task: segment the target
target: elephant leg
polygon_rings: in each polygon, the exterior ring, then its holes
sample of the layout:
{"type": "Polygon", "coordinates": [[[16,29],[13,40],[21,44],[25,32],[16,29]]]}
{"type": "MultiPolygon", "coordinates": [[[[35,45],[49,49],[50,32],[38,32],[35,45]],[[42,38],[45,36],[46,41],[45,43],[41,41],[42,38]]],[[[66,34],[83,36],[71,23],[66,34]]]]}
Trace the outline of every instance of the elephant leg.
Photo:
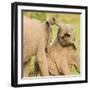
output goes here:
{"type": "Polygon", "coordinates": [[[40,48],[39,47],[37,54],[37,62],[39,66],[42,76],[49,76],[48,65],[46,58],[46,54],[44,49],[40,48]]]}
{"type": "Polygon", "coordinates": [[[61,66],[62,73],[65,75],[71,75],[71,72],[70,67],[68,63],[69,62],[63,61],[62,65],[61,66]]]}

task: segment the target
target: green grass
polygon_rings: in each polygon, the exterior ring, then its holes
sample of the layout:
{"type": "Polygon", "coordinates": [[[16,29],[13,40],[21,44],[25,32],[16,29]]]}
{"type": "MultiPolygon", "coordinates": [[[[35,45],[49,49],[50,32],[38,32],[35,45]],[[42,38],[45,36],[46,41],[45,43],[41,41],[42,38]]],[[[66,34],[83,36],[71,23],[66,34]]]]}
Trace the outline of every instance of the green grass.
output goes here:
{"type": "MultiPolygon", "coordinates": [[[[76,42],[75,43],[77,48],[77,52],[80,57],[80,14],[69,14],[63,13],[65,14],[61,13],[62,14],[58,13],[59,14],[55,13],[49,13],[35,12],[24,12],[24,15],[28,16],[32,18],[38,19],[42,21],[45,21],[52,16],[56,17],[58,20],[58,22],[62,22],[66,24],[70,24],[73,28],[76,34],[76,42]]],[[[35,57],[32,57],[32,59],[30,65],[30,71],[32,77],[34,75],[35,67],[35,57]]],[[[52,38],[51,36],[52,40],[52,44],[55,39],[57,34],[57,27],[56,26],[52,26],[52,38]]],[[[75,68],[76,67],[72,66],[72,74],[74,75],[78,74],[78,73],[75,68]]]]}

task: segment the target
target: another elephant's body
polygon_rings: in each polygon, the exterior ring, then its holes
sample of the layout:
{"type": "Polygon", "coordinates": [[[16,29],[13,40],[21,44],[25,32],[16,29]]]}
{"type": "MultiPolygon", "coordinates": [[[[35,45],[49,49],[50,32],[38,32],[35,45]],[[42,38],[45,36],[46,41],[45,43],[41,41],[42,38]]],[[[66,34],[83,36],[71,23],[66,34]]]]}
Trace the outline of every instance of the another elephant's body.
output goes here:
{"type": "Polygon", "coordinates": [[[23,41],[24,39],[23,44],[23,57],[24,69],[23,73],[25,77],[28,76],[29,72],[29,67],[30,67],[29,65],[31,57],[36,54],[38,59],[39,67],[43,69],[41,71],[43,75],[48,75],[47,61],[46,60],[45,49],[48,42],[49,34],[49,32],[47,28],[45,23],[41,23],[39,20],[33,19],[28,18],[24,16],[23,19],[23,41]],[[44,64],[44,68],[43,66],[44,64]]]}
{"type": "Polygon", "coordinates": [[[48,62],[48,66],[50,74],[53,75],[59,75],[63,74],[66,75],[70,75],[71,73],[71,65],[75,65],[78,71],[80,72],[80,65],[79,61],[80,63],[79,58],[76,51],[73,47],[74,46],[63,47],[57,42],[56,41],[55,45],[50,48],[49,47],[49,51],[47,55],[48,62]]]}

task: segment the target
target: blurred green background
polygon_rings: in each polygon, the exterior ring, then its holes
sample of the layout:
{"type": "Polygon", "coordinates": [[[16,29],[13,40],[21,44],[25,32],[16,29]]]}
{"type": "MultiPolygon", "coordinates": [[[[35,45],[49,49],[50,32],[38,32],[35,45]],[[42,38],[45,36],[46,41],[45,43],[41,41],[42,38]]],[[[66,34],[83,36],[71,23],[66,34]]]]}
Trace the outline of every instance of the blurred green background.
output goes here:
{"type": "MultiPolygon", "coordinates": [[[[62,22],[66,24],[70,24],[73,28],[76,34],[76,38],[75,36],[76,42],[75,43],[77,48],[77,52],[80,57],[80,14],[76,14],[64,13],[56,13],[42,12],[34,12],[24,11],[23,14],[24,15],[28,17],[37,19],[41,21],[41,22],[45,22],[47,20],[51,17],[53,16],[57,18],[58,22],[60,22],[58,21],[62,22]]],[[[35,76],[35,56],[32,56],[32,59],[30,65],[30,76],[35,76]]],[[[56,26],[52,26],[52,38],[51,36],[52,40],[52,44],[55,39],[57,34],[57,27],[56,26]]],[[[72,74],[75,75],[79,74],[76,70],[74,66],[72,66],[72,74]]]]}

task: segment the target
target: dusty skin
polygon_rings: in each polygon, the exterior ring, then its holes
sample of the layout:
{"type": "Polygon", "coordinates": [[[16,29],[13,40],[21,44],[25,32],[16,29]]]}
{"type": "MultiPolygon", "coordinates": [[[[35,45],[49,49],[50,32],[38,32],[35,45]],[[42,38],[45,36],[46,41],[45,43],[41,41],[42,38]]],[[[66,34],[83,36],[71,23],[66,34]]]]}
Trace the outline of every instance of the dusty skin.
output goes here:
{"type": "Polygon", "coordinates": [[[36,55],[37,57],[37,62],[39,66],[41,72],[43,76],[48,76],[49,74],[48,69],[46,56],[45,49],[48,43],[50,31],[50,26],[48,22],[41,23],[40,21],[35,19],[31,19],[25,16],[23,16],[23,41],[24,39],[23,44],[23,56],[24,54],[23,59],[24,57],[23,62],[23,77],[28,77],[30,70],[29,71],[30,66],[29,64],[31,60],[32,55],[36,55]]]}

